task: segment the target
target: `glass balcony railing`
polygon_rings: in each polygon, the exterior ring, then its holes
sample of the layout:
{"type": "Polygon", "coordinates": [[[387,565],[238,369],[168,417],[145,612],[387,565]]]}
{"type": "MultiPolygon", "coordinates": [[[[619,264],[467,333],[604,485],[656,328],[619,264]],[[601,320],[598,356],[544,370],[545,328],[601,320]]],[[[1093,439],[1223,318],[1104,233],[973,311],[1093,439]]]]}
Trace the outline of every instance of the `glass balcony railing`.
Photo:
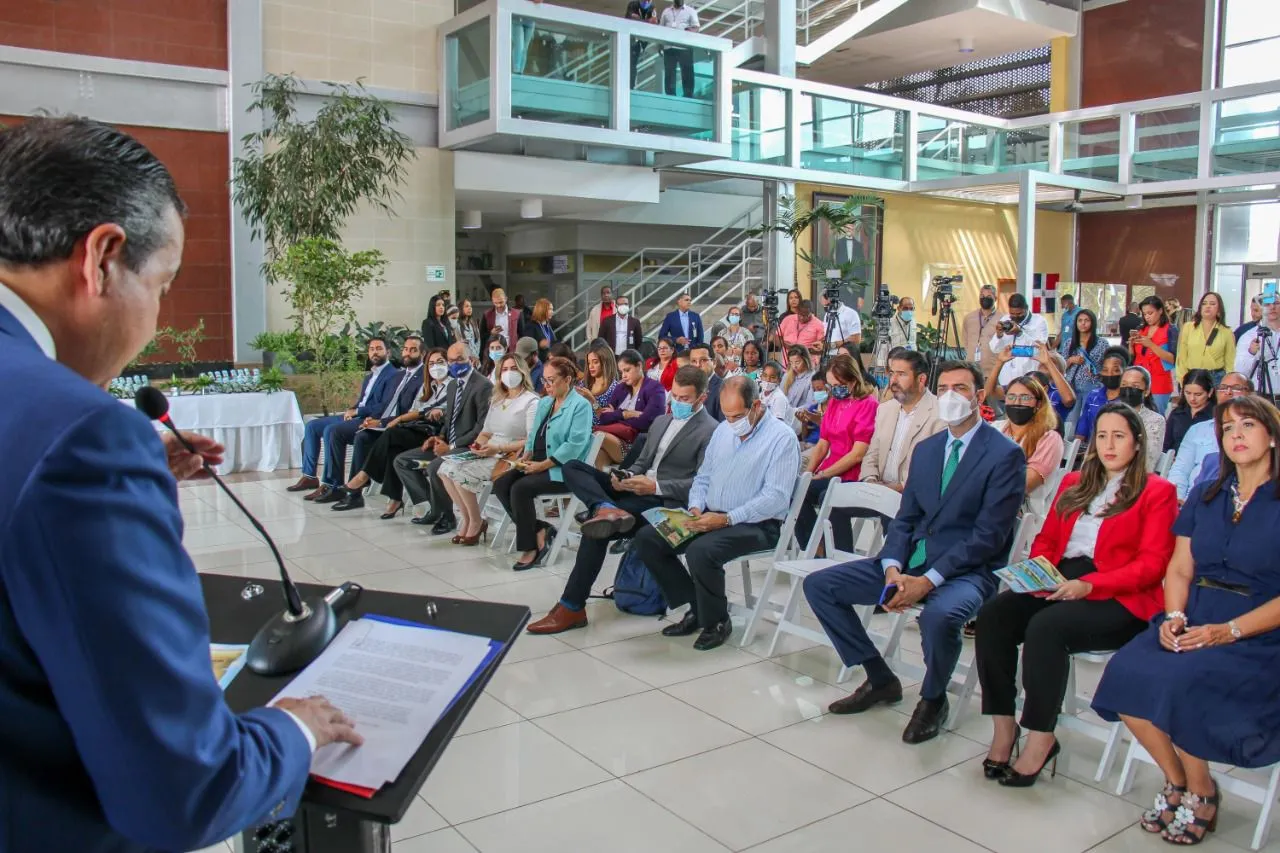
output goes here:
{"type": "Polygon", "coordinates": [[[698,160],[731,157],[730,102],[725,55],[732,46],[731,41],[564,7],[531,3],[526,0],[484,0],[441,27],[445,70],[441,134],[442,147],[463,147],[503,136],[558,140],[579,145],[676,152],[698,160]]]}
{"type": "Polygon", "coordinates": [[[1044,174],[1040,181],[1124,196],[1280,183],[1280,81],[1007,121],[893,97],[729,66],[730,41],[619,18],[523,0],[486,0],[441,27],[446,84],[440,116],[443,147],[485,145],[493,137],[518,136],[677,155],[667,163],[695,165],[701,171],[776,180],[825,182],[872,189],[942,191],[1011,183],[1020,172],[1044,174]]]}

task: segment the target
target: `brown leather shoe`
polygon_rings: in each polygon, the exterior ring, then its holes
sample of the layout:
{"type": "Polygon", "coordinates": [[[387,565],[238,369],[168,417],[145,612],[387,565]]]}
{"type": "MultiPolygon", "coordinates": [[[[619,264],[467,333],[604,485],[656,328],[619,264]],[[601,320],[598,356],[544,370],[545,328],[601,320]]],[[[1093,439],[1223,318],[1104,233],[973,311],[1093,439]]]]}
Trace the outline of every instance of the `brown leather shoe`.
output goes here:
{"type": "Polygon", "coordinates": [[[631,531],[635,525],[635,517],[630,513],[617,508],[601,507],[594,512],[581,526],[581,533],[588,538],[600,540],[608,539],[615,535],[631,531]]]}
{"type": "Polygon", "coordinates": [[[331,493],[332,489],[327,485],[321,485],[312,492],[304,496],[304,500],[313,502],[320,498],[327,496],[331,493]]]}
{"type": "Polygon", "coordinates": [[[542,635],[561,633],[572,629],[586,627],[588,623],[585,610],[573,611],[557,603],[545,617],[528,625],[526,631],[531,634],[542,635]]]}
{"type": "Polygon", "coordinates": [[[900,703],[903,697],[901,683],[896,678],[892,683],[873,688],[870,681],[866,681],[849,696],[830,704],[828,709],[831,714],[851,714],[860,713],[880,704],[890,705],[900,703]]]}
{"type": "Polygon", "coordinates": [[[319,482],[318,478],[304,475],[297,482],[286,489],[287,492],[299,492],[303,491],[314,490],[319,487],[319,482]]]}

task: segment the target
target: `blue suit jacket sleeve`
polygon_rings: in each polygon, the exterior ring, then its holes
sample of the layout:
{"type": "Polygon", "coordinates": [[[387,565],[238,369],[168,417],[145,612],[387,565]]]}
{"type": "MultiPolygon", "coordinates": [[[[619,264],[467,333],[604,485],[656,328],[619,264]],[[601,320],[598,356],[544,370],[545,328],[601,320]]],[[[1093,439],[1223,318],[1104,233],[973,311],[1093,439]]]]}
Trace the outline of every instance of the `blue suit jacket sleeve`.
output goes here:
{"type": "Polygon", "coordinates": [[[7,537],[0,572],[22,632],[42,666],[109,823],[123,835],[151,849],[190,850],[211,845],[271,816],[273,808],[292,813],[305,786],[311,755],[305,736],[283,711],[263,708],[238,716],[229,711],[211,671],[207,617],[196,570],[182,546],[182,526],[175,485],[153,428],[141,415],[112,400],[84,412],[36,466],[27,482],[8,485],[21,490],[8,523],[26,535],[7,537]]]}
{"type": "Polygon", "coordinates": [[[364,406],[357,406],[357,418],[361,419],[369,417],[379,418],[386,409],[402,377],[402,371],[388,368],[383,370],[374,381],[375,385],[364,406]]]}

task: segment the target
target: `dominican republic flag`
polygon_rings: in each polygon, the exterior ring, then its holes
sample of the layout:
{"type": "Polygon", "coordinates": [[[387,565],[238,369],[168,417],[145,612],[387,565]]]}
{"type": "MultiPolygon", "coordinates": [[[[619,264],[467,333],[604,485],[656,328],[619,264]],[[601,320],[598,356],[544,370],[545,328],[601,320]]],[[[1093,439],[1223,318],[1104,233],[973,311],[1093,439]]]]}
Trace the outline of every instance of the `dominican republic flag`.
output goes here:
{"type": "Polygon", "coordinates": [[[1034,273],[1033,278],[1033,288],[1032,313],[1039,314],[1056,314],[1056,290],[1061,275],[1054,273],[1034,273]]]}

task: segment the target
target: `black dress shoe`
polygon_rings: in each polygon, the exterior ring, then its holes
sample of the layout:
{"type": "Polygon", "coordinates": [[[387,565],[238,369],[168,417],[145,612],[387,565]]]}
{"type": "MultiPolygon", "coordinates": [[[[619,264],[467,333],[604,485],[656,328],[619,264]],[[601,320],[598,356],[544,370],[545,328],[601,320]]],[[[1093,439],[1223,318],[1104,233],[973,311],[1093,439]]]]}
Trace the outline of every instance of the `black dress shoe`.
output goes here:
{"type": "Polygon", "coordinates": [[[702,630],[694,644],[694,649],[701,651],[710,650],[720,646],[732,635],[732,621],[727,619],[722,622],[702,630]]]}
{"type": "Polygon", "coordinates": [[[334,504],[331,508],[334,511],[346,511],[364,508],[365,504],[363,494],[358,490],[350,490],[344,488],[341,500],[334,504]]]}
{"type": "Polygon", "coordinates": [[[861,713],[877,705],[886,705],[897,704],[903,698],[901,681],[895,680],[875,688],[868,679],[849,696],[831,703],[828,708],[830,713],[839,715],[861,713]]]}
{"type": "Polygon", "coordinates": [[[903,742],[909,744],[919,744],[937,737],[949,713],[949,703],[945,696],[938,700],[920,700],[915,709],[911,718],[902,735],[903,742]]]}
{"type": "Polygon", "coordinates": [[[581,524],[588,520],[591,516],[593,511],[590,507],[574,514],[574,519],[577,523],[581,524]]]}
{"type": "Polygon", "coordinates": [[[696,615],[691,608],[685,615],[680,622],[669,625],[662,629],[661,635],[671,637],[679,637],[688,636],[694,633],[698,630],[698,620],[696,615]]]}
{"type": "Polygon", "coordinates": [[[410,522],[415,525],[426,526],[433,526],[440,520],[440,516],[432,513],[428,513],[422,516],[413,517],[410,522]]]}
{"type": "Polygon", "coordinates": [[[609,553],[615,555],[622,555],[627,553],[630,548],[632,540],[631,538],[617,538],[609,549],[609,553]]]}
{"type": "Polygon", "coordinates": [[[435,523],[431,530],[431,535],[443,535],[454,531],[458,525],[455,517],[451,515],[442,515],[435,523]]]}
{"type": "Polygon", "coordinates": [[[336,503],[342,500],[346,490],[341,487],[331,488],[325,493],[315,498],[314,503],[319,504],[327,504],[336,503]]]}

